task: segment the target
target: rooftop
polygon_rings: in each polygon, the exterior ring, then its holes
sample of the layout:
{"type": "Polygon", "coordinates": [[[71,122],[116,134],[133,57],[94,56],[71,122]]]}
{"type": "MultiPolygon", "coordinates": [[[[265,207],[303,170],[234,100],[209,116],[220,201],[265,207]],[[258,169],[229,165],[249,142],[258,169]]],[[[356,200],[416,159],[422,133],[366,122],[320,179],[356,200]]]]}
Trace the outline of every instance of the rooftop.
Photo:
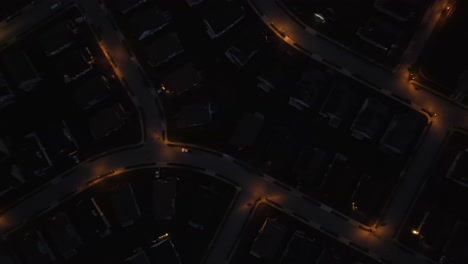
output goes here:
{"type": "Polygon", "coordinates": [[[50,247],[45,240],[43,235],[40,231],[34,230],[23,235],[18,242],[19,250],[20,248],[21,253],[20,257],[28,264],[45,263],[50,263],[56,259],[50,247]]]}
{"type": "Polygon", "coordinates": [[[420,130],[423,128],[425,121],[423,117],[418,112],[412,111],[407,113],[399,114],[394,115],[387,129],[380,142],[383,147],[395,153],[402,154],[406,153],[410,145],[415,139],[419,134],[420,130]]]}
{"type": "Polygon", "coordinates": [[[90,199],[85,199],[81,200],[76,204],[75,209],[76,214],[79,216],[79,220],[83,227],[79,232],[86,234],[90,236],[97,236],[103,237],[107,236],[110,232],[110,225],[106,217],[102,212],[97,202],[94,197],[90,199]]]}
{"type": "Polygon", "coordinates": [[[168,61],[172,58],[184,51],[182,44],[176,32],[171,32],[163,36],[152,41],[146,48],[148,59],[149,66],[156,67],[163,63],[168,61]]]}
{"type": "Polygon", "coordinates": [[[171,18],[171,14],[167,11],[163,12],[155,5],[136,11],[129,19],[128,24],[132,33],[138,40],[142,40],[168,25],[171,18]]]}
{"type": "Polygon", "coordinates": [[[65,156],[65,157],[74,155],[78,150],[78,145],[68,126],[64,120],[49,123],[44,127],[37,132],[42,141],[47,151],[49,157],[53,158],[57,156],[65,156]]]}
{"type": "Polygon", "coordinates": [[[146,0],[112,0],[111,3],[112,1],[111,5],[117,9],[120,13],[125,14],[141,5],[146,2],[148,1],[146,0]]]}
{"type": "Polygon", "coordinates": [[[259,231],[258,235],[255,239],[251,249],[249,253],[255,256],[255,257],[267,260],[273,260],[279,255],[281,247],[283,241],[286,237],[287,233],[287,228],[279,223],[274,219],[267,217],[263,225],[259,231]]]}
{"type": "Polygon", "coordinates": [[[154,219],[159,220],[171,220],[175,215],[175,209],[176,187],[176,180],[153,180],[153,210],[153,215],[154,219]]]}
{"type": "Polygon", "coordinates": [[[28,91],[32,90],[41,79],[41,78],[30,60],[29,56],[23,51],[18,49],[14,49],[4,52],[0,57],[0,63],[8,66],[5,70],[5,74],[11,78],[16,87],[24,91],[28,91]]]}
{"type": "Polygon", "coordinates": [[[19,164],[22,170],[29,174],[33,174],[39,176],[43,175],[47,169],[48,169],[52,166],[52,162],[49,157],[43,145],[38,136],[34,133],[29,133],[31,134],[26,135],[20,145],[14,149],[15,153],[19,160],[19,164]]]}
{"type": "Polygon", "coordinates": [[[181,264],[178,253],[175,247],[170,238],[167,238],[152,245],[147,251],[149,257],[152,261],[152,263],[176,264],[181,264]]]}
{"type": "Polygon", "coordinates": [[[186,106],[182,108],[177,116],[177,128],[184,128],[203,125],[211,122],[213,112],[211,103],[207,102],[201,102],[186,106]]]}
{"type": "Polygon", "coordinates": [[[73,98],[74,100],[80,108],[86,110],[97,104],[106,98],[110,95],[110,88],[108,83],[106,79],[102,76],[93,76],[85,81],[82,85],[73,88],[73,98]]]}
{"type": "Polygon", "coordinates": [[[136,219],[140,217],[141,213],[135,197],[131,183],[127,183],[118,187],[111,196],[111,201],[113,210],[118,221],[123,227],[128,226],[133,224],[136,219]]]}
{"type": "Polygon", "coordinates": [[[386,126],[388,117],[390,116],[390,112],[388,107],[375,98],[367,98],[362,106],[362,107],[351,128],[353,132],[353,136],[359,139],[367,138],[372,139],[376,137],[386,126]]]}
{"type": "Polygon", "coordinates": [[[39,38],[39,42],[43,49],[46,55],[51,56],[55,55],[59,53],[63,50],[68,47],[73,43],[75,38],[73,30],[69,26],[68,24],[64,23],[59,23],[47,28],[45,32],[41,34],[39,38]]]}
{"type": "Polygon", "coordinates": [[[281,263],[294,264],[300,264],[313,263],[320,254],[322,249],[317,243],[314,239],[307,237],[304,233],[300,231],[296,231],[288,242],[287,247],[282,257],[281,263]]]}
{"type": "Polygon", "coordinates": [[[56,214],[48,221],[47,226],[48,231],[55,248],[63,257],[68,258],[72,256],[77,253],[77,248],[82,244],[82,240],[80,236],[75,229],[71,223],[67,215],[63,211],[56,214]]]}
{"type": "Polygon", "coordinates": [[[67,83],[80,77],[90,71],[92,67],[88,61],[87,62],[86,56],[87,50],[83,48],[76,48],[74,49],[69,49],[61,53],[58,57],[55,66],[57,70],[63,77],[64,82],[67,83]]]}
{"type": "Polygon", "coordinates": [[[162,84],[166,93],[180,94],[191,89],[196,86],[200,83],[202,79],[201,72],[194,67],[192,63],[188,63],[178,68],[163,79],[162,84]]]}
{"type": "Polygon", "coordinates": [[[242,20],[245,16],[244,11],[244,6],[240,5],[238,1],[230,0],[226,0],[222,1],[212,1],[209,10],[204,17],[204,21],[206,28],[207,32],[212,39],[216,38],[220,36],[242,20]]]}
{"type": "Polygon", "coordinates": [[[463,149],[465,150],[460,150],[452,163],[449,170],[447,174],[447,177],[453,179],[459,183],[463,185],[468,187],[468,178],[467,174],[468,168],[468,149],[463,149]]]}
{"type": "Polygon", "coordinates": [[[394,25],[381,18],[371,17],[365,26],[360,28],[357,32],[358,36],[365,41],[379,48],[383,51],[388,54],[395,48],[397,47],[403,34],[403,30],[398,28],[394,25]]]}
{"type": "Polygon", "coordinates": [[[238,122],[236,127],[230,139],[229,143],[241,149],[247,147],[251,146],[255,141],[263,126],[264,120],[264,116],[258,113],[252,114],[248,113],[244,113],[241,118],[238,122]]]}
{"type": "Polygon", "coordinates": [[[98,140],[118,130],[125,125],[126,121],[128,117],[128,114],[121,104],[117,104],[110,107],[105,108],[101,110],[91,117],[89,121],[89,128],[91,133],[95,140],[98,140]]]}

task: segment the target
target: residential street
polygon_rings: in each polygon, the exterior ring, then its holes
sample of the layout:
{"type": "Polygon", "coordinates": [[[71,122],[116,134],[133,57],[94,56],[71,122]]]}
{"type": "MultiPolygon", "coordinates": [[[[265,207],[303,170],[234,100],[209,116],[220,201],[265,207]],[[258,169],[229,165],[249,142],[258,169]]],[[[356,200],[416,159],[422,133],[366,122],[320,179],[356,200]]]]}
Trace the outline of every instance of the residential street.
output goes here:
{"type": "MultiPolygon", "coordinates": [[[[321,226],[334,232],[339,235],[338,239],[344,243],[353,243],[369,250],[371,255],[382,257],[395,263],[427,263],[425,258],[417,254],[411,255],[400,249],[394,241],[394,236],[408,209],[424,181],[427,171],[434,158],[447,132],[454,127],[461,127],[468,122],[468,115],[464,109],[425,90],[415,90],[408,81],[406,68],[417,56],[435,23],[437,17],[445,5],[444,0],[434,7],[422,29],[399,71],[394,74],[370,63],[317,36],[315,31],[310,29],[305,30],[298,24],[274,1],[252,0],[264,15],[262,17],[266,24],[272,23],[284,31],[287,36],[286,41],[291,44],[297,43],[313,53],[312,58],[321,61],[325,59],[341,67],[341,71],[347,75],[358,74],[379,87],[384,88],[381,92],[390,96],[395,93],[402,97],[410,99],[413,107],[419,110],[423,108],[438,115],[432,118],[432,124],[416,152],[411,163],[402,176],[402,180],[383,218],[386,225],[370,232],[358,227],[359,223],[351,220],[347,221],[330,213],[331,209],[327,206],[318,206],[302,197],[298,191],[286,189],[274,183],[273,178],[266,175],[262,177],[246,170],[234,162],[234,158],[227,155],[218,156],[211,153],[196,149],[189,153],[182,153],[179,146],[169,146],[167,141],[163,141],[162,136],[165,131],[165,121],[156,97],[143,79],[137,61],[129,56],[122,43],[122,34],[114,29],[108,13],[96,0],[78,0],[88,19],[102,34],[101,47],[114,59],[119,77],[125,79],[133,95],[134,102],[141,107],[147,138],[138,146],[106,155],[95,160],[84,161],[70,174],[65,173],[66,177],[59,176],[46,185],[38,192],[28,197],[5,212],[0,217],[0,233],[6,234],[23,223],[28,219],[53,207],[71,193],[78,192],[86,188],[89,182],[110,171],[114,171],[112,175],[127,171],[126,167],[138,165],[147,166],[178,167],[167,163],[177,163],[198,167],[207,174],[218,177],[222,175],[225,179],[237,183],[240,189],[240,195],[217,238],[214,248],[207,260],[211,264],[227,263],[230,252],[252,208],[248,204],[265,197],[281,206],[288,211],[298,213],[309,220],[308,224],[317,228],[321,226]]],[[[49,7],[53,1],[41,1],[33,8],[24,10],[22,15],[6,24],[0,24],[0,45],[9,39],[49,16],[51,11],[49,7]]]]}

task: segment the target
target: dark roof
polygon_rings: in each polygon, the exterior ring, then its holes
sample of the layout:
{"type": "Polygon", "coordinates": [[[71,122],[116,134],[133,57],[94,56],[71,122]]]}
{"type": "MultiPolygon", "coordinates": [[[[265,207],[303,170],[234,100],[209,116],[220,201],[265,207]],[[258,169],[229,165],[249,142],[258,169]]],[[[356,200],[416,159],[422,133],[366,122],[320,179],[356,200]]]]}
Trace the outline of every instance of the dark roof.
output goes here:
{"type": "Polygon", "coordinates": [[[159,30],[168,25],[171,18],[170,12],[163,12],[154,4],[153,6],[139,10],[132,15],[129,19],[128,24],[131,32],[137,39],[141,40],[159,30]]]}
{"type": "Polygon", "coordinates": [[[203,125],[211,122],[212,118],[212,108],[211,103],[207,102],[200,102],[202,103],[197,103],[186,106],[181,109],[178,115],[177,122],[177,128],[184,128],[203,125]]]}
{"type": "Polygon", "coordinates": [[[124,263],[135,264],[150,264],[148,257],[145,252],[145,251],[142,250],[136,253],[132,256],[126,259],[125,259],[124,263]]]}
{"type": "Polygon", "coordinates": [[[358,212],[367,216],[378,215],[385,202],[385,196],[386,182],[376,177],[371,176],[363,173],[359,182],[354,190],[352,197],[352,201],[355,207],[358,212]]]}
{"type": "Polygon", "coordinates": [[[215,38],[221,35],[228,30],[237,23],[244,17],[244,6],[240,5],[238,1],[219,1],[212,1],[208,9],[207,8],[208,12],[204,16],[204,20],[205,24],[208,28],[208,32],[211,38],[215,38]]]}
{"type": "Polygon", "coordinates": [[[122,12],[120,13],[125,14],[139,6],[144,3],[148,1],[146,0],[108,0],[109,4],[117,9],[117,11],[122,12]]]}
{"type": "Polygon", "coordinates": [[[76,250],[82,243],[81,238],[74,227],[71,223],[67,215],[63,212],[56,213],[48,222],[47,225],[48,232],[54,245],[54,247],[63,257],[68,258],[75,254],[76,254],[76,250]]]}
{"type": "Polygon", "coordinates": [[[298,185],[310,185],[314,183],[315,179],[319,178],[324,173],[327,166],[331,161],[330,155],[326,152],[320,149],[316,148],[306,148],[301,151],[296,160],[293,170],[298,176],[298,185]]]}
{"type": "Polygon", "coordinates": [[[287,228],[279,223],[274,219],[267,217],[263,225],[259,231],[258,235],[255,239],[251,249],[249,253],[255,256],[255,257],[260,258],[267,260],[275,260],[279,254],[281,250],[281,246],[283,241],[286,237],[287,233],[287,228]]]}
{"type": "Polygon", "coordinates": [[[166,239],[153,244],[147,251],[148,255],[152,262],[153,263],[176,264],[180,264],[181,262],[177,251],[174,245],[171,240],[172,239],[166,239]]]}
{"type": "Polygon", "coordinates": [[[48,154],[45,149],[37,135],[34,133],[26,135],[20,145],[15,149],[16,155],[20,160],[19,164],[22,169],[28,173],[31,173],[37,175],[42,175],[46,170],[52,166],[52,162],[49,158],[48,154]]]}
{"type": "Polygon", "coordinates": [[[315,241],[315,240],[308,237],[302,232],[296,231],[289,241],[286,249],[282,256],[281,263],[288,264],[308,264],[313,263],[320,254],[322,249],[315,241]]]}
{"type": "Polygon", "coordinates": [[[337,252],[336,253],[336,249],[332,248],[327,248],[323,250],[319,257],[316,261],[316,264],[343,264],[346,262],[345,261],[341,255],[337,252]]]}
{"type": "Polygon", "coordinates": [[[128,113],[125,110],[120,104],[116,104],[116,105],[103,109],[96,113],[89,121],[89,125],[90,131],[93,137],[97,140],[102,138],[108,135],[113,132],[119,130],[123,126],[124,126],[128,117],[128,113]]]}
{"type": "Polygon", "coordinates": [[[45,53],[49,56],[54,55],[60,52],[64,49],[72,44],[74,40],[74,34],[71,28],[67,24],[62,22],[62,23],[55,24],[47,28],[46,31],[39,36],[39,42],[43,49],[45,53]]]}
{"type": "Polygon", "coordinates": [[[199,84],[202,78],[200,71],[195,68],[192,63],[187,63],[169,74],[163,79],[162,83],[166,92],[169,93],[180,94],[194,87],[199,84]]]}
{"type": "Polygon", "coordinates": [[[165,62],[170,60],[171,58],[184,51],[182,44],[176,32],[171,32],[163,36],[152,41],[146,48],[148,58],[148,62],[152,67],[156,67],[165,62]]]}
{"type": "Polygon", "coordinates": [[[94,198],[81,200],[76,204],[75,211],[76,216],[79,220],[80,226],[80,233],[93,237],[94,236],[98,236],[103,237],[110,233],[109,229],[110,225],[106,217],[102,212],[97,202],[94,198]]]}
{"type": "Polygon", "coordinates": [[[363,136],[371,139],[373,138],[384,129],[387,123],[387,120],[390,114],[389,108],[378,100],[374,98],[368,98],[367,97],[362,107],[351,128],[355,132],[363,136]]]}
{"type": "Polygon", "coordinates": [[[69,49],[63,52],[58,56],[55,65],[57,71],[63,76],[65,84],[66,83],[77,78],[90,70],[91,70],[92,66],[88,63],[84,56],[86,51],[83,49],[74,48],[76,49],[69,49]]]}
{"type": "Polygon", "coordinates": [[[132,224],[136,219],[140,217],[141,213],[135,197],[133,191],[132,184],[128,183],[119,187],[111,196],[111,201],[113,210],[118,221],[122,226],[127,226],[132,224]]]}
{"type": "Polygon", "coordinates": [[[425,119],[423,115],[414,111],[409,112],[401,114],[394,115],[380,143],[394,152],[401,154],[406,153],[411,143],[413,143],[415,139],[419,134],[423,127],[425,123],[425,119]]]}
{"type": "Polygon", "coordinates": [[[38,131],[38,134],[46,149],[48,154],[51,158],[58,156],[70,156],[74,154],[78,151],[78,146],[76,141],[68,126],[63,119],[59,121],[49,123],[43,128],[38,131]]]}
{"type": "Polygon", "coordinates": [[[5,74],[6,74],[11,78],[13,82],[18,88],[23,90],[28,91],[35,87],[35,86],[41,78],[31,62],[29,57],[24,51],[17,49],[12,49],[14,50],[9,50],[3,53],[0,58],[0,62],[4,65],[8,65],[5,70],[5,74]]]}
{"type": "Polygon", "coordinates": [[[356,92],[351,89],[346,83],[338,81],[333,84],[332,90],[328,96],[326,101],[322,107],[321,112],[322,114],[339,119],[340,122],[345,119],[352,118],[352,115],[357,113],[356,112],[359,108],[361,102],[361,99],[356,92]]]}
{"type": "Polygon", "coordinates": [[[455,159],[452,164],[449,172],[448,173],[448,177],[459,181],[467,185],[468,185],[468,178],[467,174],[468,170],[468,149],[463,150],[459,151],[455,159]]]}
{"type": "Polygon", "coordinates": [[[264,120],[262,115],[258,113],[252,114],[248,113],[244,113],[240,120],[238,122],[236,128],[233,133],[230,139],[230,144],[240,148],[251,146],[255,141],[263,126],[264,120]]]}
{"type": "Polygon", "coordinates": [[[176,187],[176,180],[153,180],[153,203],[152,207],[153,215],[154,219],[159,220],[169,220],[173,218],[175,214],[175,209],[176,187]]]}
{"type": "Polygon", "coordinates": [[[82,85],[73,88],[73,98],[80,108],[87,109],[95,105],[100,102],[106,98],[110,95],[110,88],[106,80],[101,76],[93,76],[85,81],[82,85]]]}
{"type": "Polygon", "coordinates": [[[46,263],[51,263],[55,258],[54,254],[45,240],[43,234],[37,230],[29,232],[22,236],[18,242],[19,247],[21,252],[20,256],[27,264],[46,263]]]}

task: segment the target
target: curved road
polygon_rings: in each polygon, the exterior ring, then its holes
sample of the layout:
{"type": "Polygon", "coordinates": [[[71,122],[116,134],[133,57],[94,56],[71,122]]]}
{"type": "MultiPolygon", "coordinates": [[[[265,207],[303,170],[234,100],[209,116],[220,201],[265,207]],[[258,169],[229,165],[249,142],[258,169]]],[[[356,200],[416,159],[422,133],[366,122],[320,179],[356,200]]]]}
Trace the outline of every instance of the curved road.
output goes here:
{"type": "MultiPolygon", "coordinates": [[[[229,155],[217,155],[211,152],[195,149],[190,153],[181,153],[180,148],[162,140],[161,136],[165,130],[165,123],[154,91],[144,80],[137,61],[128,54],[121,42],[123,35],[114,28],[107,11],[94,0],[80,0],[80,5],[85,10],[88,20],[102,31],[101,47],[116,61],[118,77],[125,79],[134,95],[134,102],[141,107],[146,126],[146,139],[141,145],[102,157],[94,161],[83,162],[72,172],[56,178],[44,186],[41,191],[27,198],[0,216],[0,233],[6,235],[21,225],[24,221],[55,207],[65,197],[82,190],[99,179],[99,175],[111,176],[125,171],[127,166],[174,166],[174,163],[193,166],[208,174],[237,183],[240,194],[217,237],[217,241],[206,263],[227,263],[230,251],[250,211],[249,204],[264,196],[283,207],[285,211],[294,212],[304,217],[304,221],[316,228],[323,227],[339,235],[339,240],[344,243],[353,243],[363,248],[369,249],[370,254],[397,263],[426,263],[424,256],[406,254],[393,241],[393,236],[422,181],[425,173],[419,168],[427,168],[432,160],[443,137],[452,126],[461,125],[453,120],[466,120],[466,113],[459,107],[422,90],[416,91],[410,87],[403,73],[392,74],[373,66],[359,58],[324,40],[316,37],[313,29],[305,30],[299,25],[274,1],[252,0],[261,11],[263,20],[268,24],[273,23],[284,29],[287,35],[286,41],[291,44],[297,43],[313,52],[312,58],[321,61],[325,58],[340,66],[344,74],[350,75],[350,69],[391,92],[396,92],[411,99],[415,108],[423,107],[438,114],[409,167],[406,174],[385,216],[386,226],[367,230],[358,227],[360,223],[331,214],[332,209],[327,206],[311,202],[303,198],[301,193],[275,184],[274,179],[266,175],[258,175],[242,167],[229,155]]],[[[51,1],[43,1],[35,7],[34,15],[27,18],[19,17],[9,23],[8,30],[3,31],[6,25],[0,24],[0,43],[13,34],[25,31],[28,25],[34,24],[48,16],[51,1]]],[[[439,11],[437,5],[433,10],[434,15],[439,11]]]]}

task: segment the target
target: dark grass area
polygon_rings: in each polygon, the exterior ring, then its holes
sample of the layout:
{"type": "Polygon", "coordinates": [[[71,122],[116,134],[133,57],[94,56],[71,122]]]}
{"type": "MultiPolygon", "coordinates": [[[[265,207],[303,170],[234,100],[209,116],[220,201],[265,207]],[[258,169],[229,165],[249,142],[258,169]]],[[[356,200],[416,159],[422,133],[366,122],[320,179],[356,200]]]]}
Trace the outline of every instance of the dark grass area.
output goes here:
{"type": "Polygon", "coordinates": [[[452,239],[458,239],[460,235],[464,237],[463,232],[466,232],[466,226],[468,223],[468,215],[464,209],[464,202],[468,197],[467,187],[462,186],[444,176],[448,173],[450,167],[458,152],[468,147],[468,135],[464,132],[455,130],[448,135],[439,156],[434,162],[430,173],[430,177],[424,186],[409,215],[406,221],[402,227],[398,238],[400,242],[414,250],[419,252],[433,259],[438,260],[444,255],[453,259],[454,263],[465,263],[468,259],[466,255],[461,251],[459,247],[466,247],[466,242],[456,243],[454,241],[445,248],[446,244],[452,239]],[[457,233],[453,234],[454,227],[457,225],[457,221],[460,221],[457,233]],[[420,229],[419,235],[413,234],[413,230],[417,230],[420,229]],[[424,221],[426,213],[430,214],[424,221]]]}
{"type": "MultiPolygon", "coordinates": [[[[245,225],[243,231],[239,236],[237,244],[231,259],[230,263],[280,263],[280,258],[286,247],[287,242],[296,231],[301,231],[305,233],[305,236],[311,239],[315,239],[316,248],[309,248],[315,252],[317,257],[324,248],[331,248],[335,249],[336,254],[346,260],[346,263],[353,263],[360,261],[363,263],[378,263],[378,262],[348,246],[343,244],[319,230],[305,224],[293,216],[264,202],[259,202],[253,210],[255,210],[249,220],[245,225]],[[289,232],[283,242],[280,250],[277,254],[277,259],[270,261],[259,259],[249,253],[255,238],[264,222],[267,217],[273,218],[277,219],[278,223],[286,227],[289,232]]],[[[308,259],[309,263],[313,263],[316,259],[308,259]]]]}
{"type": "Polygon", "coordinates": [[[468,20],[466,13],[468,10],[468,2],[464,1],[457,1],[452,11],[445,11],[441,16],[419,59],[416,63],[415,67],[417,67],[422,75],[422,80],[428,82],[428,86],[445,95],[449,95],[456,90],[460,76],[463,72],[467,70],[465,62],[468,55],[466,48],[468,44],[468,35],[465,29],[468,24],[468,20]]]}
{"type": "Polygon", "coordinates": [[[17,251],[17,240],[22,234],[38,229],[43,231],[48,243],[52,245],[47,233],[43,228],[49,217],[56,212],[64,211],[68,214],[74,226],[81,234],[84,244],[78,249],[78,253],[67,261],[60,257],[55,263],[117,263],[127,257],[131,256],[134,249],[151,245],[151,241],[164,234],[169,233],[183,263],[199,263],[208,252],[208,247],[220,225],[222,220],[235,196],[236,191],[231,185],[203,174],[186,170],[174,169],[161,169],[161,176],[169,178],[177,178],[176,214],[175,220],[167,221],[156,221],[152,219],[151,189],[154,169],[140,169],[117,175],[95,184],[81,193],[71,198],[52,211],[46,213],[18,230],[8,238],[9,246],[16,250],[16,254],[20,257],[22,253],[17,251]],[[121,228],[112,213],[112,209],[107,200],[110,190],[129,181],[132,183],[133,190],[142,215],[132,226],[121,228]],[[111,233],[103,239],[89,232],[92,226],[88,226],[80,220],[80,216],[75,207],[78,201],[90,199],[94,197],[111,224],[111,233]],[[193,208],[209,208],[202,217],[206,222],[206,228],[201,231],[193,228],[186,223],[195,217],[193,208]],[[208,195],[213,199],[204,199],[208,195]],[[204,202],[201,204],[194,204],[198,202],[204,202]]]}
{"type": "MultiPolygon", "coordinates": [[[[82,15],[73,6],[38,28],[19,42],[14,48],[20,48],[27,53],[36,69],[43,80],[39,86],[31,92],[25,93],[18,91],[17,102],[0,111],[0,119],[4,120],[0,126],[0,136],[8,142],[12,148],[21,141],[25,134],[43,129],[53,123],[62,120],[66,122],[79,146],[77,156],[81,161],[98,154],[113,149],[141,142],[141,128],[138,111],[132,102],[124,86],[115,78],[113,70],[105,58],[97,42],[86,23],[78,25],[79,34],[75,37],[75,42],[70,48],[88,47],[96,59],[96,63],[91,71],[86,76],[65,85],[62,77],[54,67],[49,66],[58,58],[50,58],[45,55],[40,45],[32,45],[46,28],[54,23],[61,23],[82,15]],[[100,110],[112,105],[119,102],[127,111],[129,115],[127,122],[121,129],[97,141],[93,139],[89,130],[89,119],[100,110]],[[77,88],[90,77],[101,75],[107,76],[111,89],[111,96],[88,110],[81,110],[72,98],[72,90],[77,88]]],[[[23,195],[31,191],[52,178],[76,165],[70,158],[58,158],[52,161],[54,166],[41,177],[26,175],[27,180],[21,188],[13,191],[2,197],[2,206],[6,205],[23,195]]],[[[8,54],[9,49],[1,51],[8,54]]]]}
{"type": "Polygon", "coordinates": [[[418,6],[414,8],[415,15],[407,21],[403,22],[398,21],[380,12],[373,6],[375,1],[369,0],[328,1],[313,1],[291,0],[276,0],[301,20],[305,24],[313,28],[328,37],[350,48],[363,56],[374,60],[388,67],[392,68],[397,66],[409,43],[412,36],[417,29],[422,18],[427,8],[431,5],[432,1],[419,1],[418,6]],[[374,46],[360,39],[356,34],[358,29],[365,26],[368,21],[371,17],[382,19],[389,22],[401,31],[401,36],[397,43],[399,46],[387,54],[374,46]],[[327,14],[327,8],[331,8],[334,14],[329,21],[323,24],[316,21],[313,14],[317,12],[323,14],[327,14]]]}

